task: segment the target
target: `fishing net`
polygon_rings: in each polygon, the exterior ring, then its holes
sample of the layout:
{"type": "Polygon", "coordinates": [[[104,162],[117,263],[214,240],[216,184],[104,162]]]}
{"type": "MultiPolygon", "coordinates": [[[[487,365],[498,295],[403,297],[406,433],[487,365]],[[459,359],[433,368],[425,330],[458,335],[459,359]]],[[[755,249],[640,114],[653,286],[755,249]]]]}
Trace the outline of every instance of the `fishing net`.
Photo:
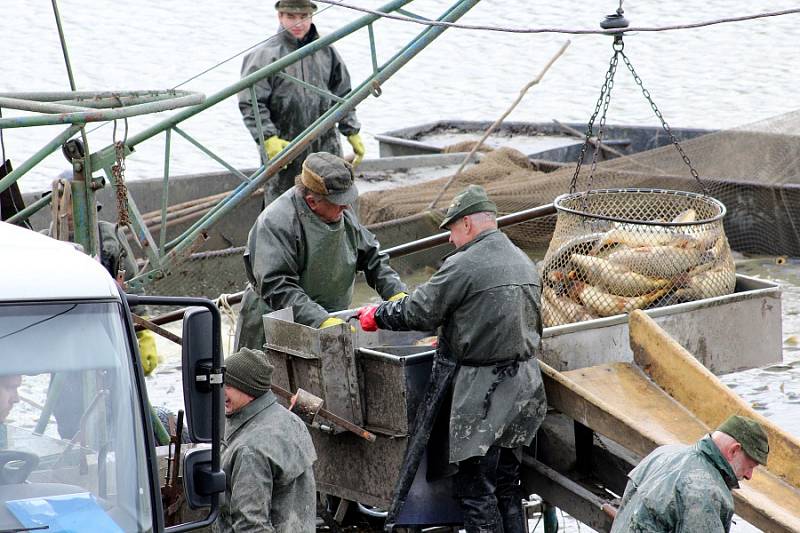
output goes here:
{"type": "Polygon", "coordinates": [[[724,295],[733,292],[735,284],[735,268],[722,223],[725,208],[720,202],[700,194],[664,190],[618,189],[563,195],[556,199],[557,221],[548,252],[539,266],[543,281],[543,323],[547,327],[631,312],[635,309],[643,309],[724,295]]]}

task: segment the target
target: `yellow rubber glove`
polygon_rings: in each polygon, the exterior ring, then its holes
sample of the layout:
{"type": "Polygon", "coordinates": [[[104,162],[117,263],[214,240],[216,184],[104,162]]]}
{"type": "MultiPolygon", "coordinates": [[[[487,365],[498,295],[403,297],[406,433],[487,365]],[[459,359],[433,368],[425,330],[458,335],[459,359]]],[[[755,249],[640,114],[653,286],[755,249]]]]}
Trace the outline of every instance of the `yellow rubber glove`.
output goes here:
{"type": "Polygon", "coordinates": [[[269,159],[272,159],[288,145],[289,141],[280,138],[276,135],[274,135],[264,141],[264,146],[267,153],[269,159]]]}
{"type": "Polygon", "coordinates": [[[409,295],[405,292],[400,292],[392,296],[388,299],[389,302],[393,302],[399,300],[400,300],[408,296],[409,295]]]}
{"type": "Polygon", "coordinates": [[[154,334],[148,330],[143,330],[136,333],[143,370],[145,375],[149,375],[158,366],[158,357],[154,334]]]}
{"type": "Polygon", "coordinates": [[[355,133],[347,137],[347,139],[351,145],[353,149],[355,156],[352,165],[355,169],[362,161],[364,157],[365,153],[365,148],[362,140],[359,133],[355,133]]]}
{"type": "MultiPolygon", "coordinates": [[[[322,329],[334,326],[341,324],[346,324],[346,322],[339,318],[335,317],[329,317],[323,321],[320,325],[318,329],[322,329]]],[[[353,333],[357,330],[352,326],[350,326],[350,329],[353,333]]]]}

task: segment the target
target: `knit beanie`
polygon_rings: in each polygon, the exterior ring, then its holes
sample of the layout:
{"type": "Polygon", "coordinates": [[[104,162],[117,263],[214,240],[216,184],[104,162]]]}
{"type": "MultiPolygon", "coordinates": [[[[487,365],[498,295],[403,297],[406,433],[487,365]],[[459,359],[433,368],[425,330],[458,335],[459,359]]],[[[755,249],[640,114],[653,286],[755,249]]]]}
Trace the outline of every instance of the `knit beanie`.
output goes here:
{"type": "Polygon", "coordinates": [[[243,347],[238,351],[226,357],[225,362],[226,369],[225,376],[225,383],[255,398],[259,397],[270,390],[272,375],[274,368],[264,352],[243,347]]]}

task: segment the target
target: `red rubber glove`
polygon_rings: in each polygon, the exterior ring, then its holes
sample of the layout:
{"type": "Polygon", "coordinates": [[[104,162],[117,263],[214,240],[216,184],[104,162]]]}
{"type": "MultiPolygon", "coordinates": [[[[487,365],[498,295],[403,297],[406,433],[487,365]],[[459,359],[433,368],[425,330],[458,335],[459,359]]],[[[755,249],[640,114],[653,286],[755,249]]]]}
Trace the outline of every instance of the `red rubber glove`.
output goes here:
{"type": "Polygon", "coordinates": [[[361,326],[362,330],[369,332],[373,332],[379,330],[375,318],[375,313],[378,307],[376,304],[371,306],[366,306],[359,309],[356,314],[361,326]]]}

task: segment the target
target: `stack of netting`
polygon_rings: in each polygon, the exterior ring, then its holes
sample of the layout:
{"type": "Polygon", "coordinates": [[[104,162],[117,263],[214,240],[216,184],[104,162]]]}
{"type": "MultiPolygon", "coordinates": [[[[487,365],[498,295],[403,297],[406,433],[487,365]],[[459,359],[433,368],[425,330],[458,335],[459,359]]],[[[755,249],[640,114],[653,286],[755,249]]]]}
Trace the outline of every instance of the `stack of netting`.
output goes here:
{"type": "MultiPolygon", "coordinates": [[[[682,142],[682,146],[701,176],[710,196],[719,199],[729,210],[724,222],[731,248],[737,251],[758,254],[800,256],[800,111],[731,130],[721,131],[682,142]]],[[[486,154],[480,163],[466,169],[454,182],[436,206],[441,210],[447,206],[454,195],[470,183],[482,184],[497,205],[502,215],[552,202],[556,197],[567,192],[574,170],[574,163],[550,173],[541,172],[521,153],[509,148],[502,148],[486,154]]],[[[698,183],[688,173],[685,165],[672,145],[602,162],[605,152],[600,152],[601,160],[594,172],[592,188],[653,188],[702,192],[698,183]]],[[[447,178],[397,189],[361,195],[360,210],[362,220],[369,224],[407,217],[424,211],[440,191],[447,178]]],[[[534,254],[544,253],[556,222],[553,216],[509,228],[508,234],[517,245],[534,254]]],[[[587,188],[588,165],[584,165],[578,182],[579,188],[587,188]]]]}
{"type": "Polygon", "coordinates": [[[622,190],[598,190],[561,196],[555,202],[558,218],[548,252],[539,266],[543,281],[542,313],[545,326],[553,326],[630,312],[635,309],[643,309],[730,294],[735,287],[735,267],[722,224],[725,208],[718,200],[700,194],[661,190],[626,189],[622,190]]]}

